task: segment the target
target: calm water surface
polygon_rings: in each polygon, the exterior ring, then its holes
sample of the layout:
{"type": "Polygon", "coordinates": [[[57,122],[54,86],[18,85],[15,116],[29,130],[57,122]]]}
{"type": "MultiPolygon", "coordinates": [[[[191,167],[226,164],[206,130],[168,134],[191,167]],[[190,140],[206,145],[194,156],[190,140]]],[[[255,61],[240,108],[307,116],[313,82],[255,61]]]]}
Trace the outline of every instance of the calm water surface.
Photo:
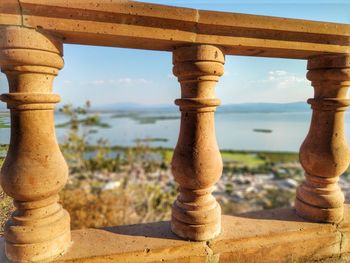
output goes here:
{"type": "MultiPolygon", "coordinates": [[[[306,135],[310,124],[311,112],[289,113],[226,113],[220,112],[216,114],[216,132],[218,142],[220,149],[248,150],[285,151],[298,151],[300,146],[306,135]],[[273,131],[270,133],[254,132],[253,129],[266,129],[273,131]]],[[[92,134],[90,138],[91,143],[95,142],[98,138],[105,138],[109,140],[112,145],[129,146],[135,145],[135,139],[154,138],[163,138],[168,141],[157,141],[148,143],[153,146],[175,147],[179,131],[180,119],[163,120],[159,120],[154,123],[143,124],[136,120],[127,117],[123,118],[113,118],[113,114],[101,114],[102,121],[109,124],[112,128],[100,128],[96,134],[92,134]]],[[[9,138],[10,128],[0,129],[0,143],[4,144],[9,142],[9,138]]],[[[56,131],[59,142],[62,142],[67,135],[67,129],[63,128],[57,128],[56,131]]],[[[350,118],[348,113],[345,121],[346,135],[347,141],[350,142],[350,118]]],[[[161,112],[155,113],[143,113],[153,116],[176,116],[177,113],[161,112]]],[[[64,115],[56,114],[56,123],[59,124],[68,120],[64,115]]],[[[5,121],[9,121],[7,116],[5,121]]]]}

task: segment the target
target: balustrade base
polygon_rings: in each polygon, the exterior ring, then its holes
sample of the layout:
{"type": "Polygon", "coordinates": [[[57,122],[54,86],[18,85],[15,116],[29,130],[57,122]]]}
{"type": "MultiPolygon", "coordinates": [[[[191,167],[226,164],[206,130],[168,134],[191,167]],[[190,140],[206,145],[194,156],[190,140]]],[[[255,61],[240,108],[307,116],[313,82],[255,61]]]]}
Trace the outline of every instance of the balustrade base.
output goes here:
{"type": "MultiPolygon", "coordinates": [[[[328,259],[321,262],[347,262],[350,251],[350,205],[345,205],[344,220],[339,224],[324,224],[307,222],[296,215],[294,209],[277,209],[246,214],[239,216],[222,216],[222,232],[220,236],[210,241],[204,242],[194,242],[182,240],[172,233],[170,229],[170,221],[144,224],[112,227],[101,229],[89,229],[72,231],[73,244],[67,253],[56,260],[57,263],[82,262],[90,263],[121,262],[246,262],[313,262],[313,260],[328,259]]],[[[5,263],[4,252],[4,241],[0,240],[0,262],[5,263]]]]}
{"type": "MultiPolygon", "coordinates": [[[[11,257],[12,262],[23,262],[23,261],[19,260],[21,258],[31,258],[32,260],[28,260],[24,261],[25,262],[46,262],[54,260],[62,251],[66,251],[71,243],[70,237],[70,231],[66,231],[65,233],[53,240],[38,243],[30,244],[14,244],[7,242],[6,245],[6,249],[8,253],[11,257]]],[[[0,262],[3,262],[0,256],[0,262]]]]}
{"type": "Polygon", "coordinates": [[[201,241],[212,239],[220,235],[221,227],[221,222],[215,222],[208,224],[201,224],[203,225],[198,224],[196,225],[192,224],[187,224],[180,221],[173,217],[171,224],[171,228],[174,233],[186,240],[201,241]]]}
{"type": "Polygon", "coordinates": [[[343,219],[343,214],[344,210],[343,206],[334,208],[322,208],[314,206],[311,205],[302,201],[297,198],[296,197],[295,203],[296,213],[300,216],[304,218],[309,221],[317,222],[334,223],[338,223],[342,221],[343,219]]]}

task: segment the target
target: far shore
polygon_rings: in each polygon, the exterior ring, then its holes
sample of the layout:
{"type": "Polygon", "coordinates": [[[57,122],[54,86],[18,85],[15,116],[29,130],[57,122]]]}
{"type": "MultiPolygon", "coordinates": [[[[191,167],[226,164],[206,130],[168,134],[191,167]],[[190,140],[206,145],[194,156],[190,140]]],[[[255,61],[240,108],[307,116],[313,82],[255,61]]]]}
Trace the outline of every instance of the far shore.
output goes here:
{"type": "MultiPolygon", "coordinates": [[[[224,163],[239,163],[246,166],[251,167],[255,167],[269,163],[291,163],[299,162],[299,156],[298,152],[278,151],[268,151],[246,150],[223,149],[220,150],[222,158],[224,163]]],[[[162,158],[166,163],[170,163],[173,155],[174,149],[167,147],[153,147],[146,144],[141,144],[128,147],[126,146],[120,146],[116,145],[107,147],[110,151],[109,158],[114,159],[119,153],[124,154],[129,151],[133,151],[137,152],[141,149],[147,149],[147,152],[154,154],[162,158]]],[[[101,148],[101,146],[95,145],[88,145],[86,148],[86,152],[87,156],[92,155],[101,148]]],[[[4,158],[6,154],[8,148],[8,144],[0,144],[0,160],[4,158]]]]}

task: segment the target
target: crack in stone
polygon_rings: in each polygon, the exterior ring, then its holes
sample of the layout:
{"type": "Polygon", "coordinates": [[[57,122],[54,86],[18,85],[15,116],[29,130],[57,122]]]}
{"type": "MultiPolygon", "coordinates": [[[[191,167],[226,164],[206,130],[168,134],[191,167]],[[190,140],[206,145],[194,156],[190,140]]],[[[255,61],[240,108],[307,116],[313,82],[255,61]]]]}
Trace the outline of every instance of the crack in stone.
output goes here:
{"type": "Polygon", "coordinates": [[[198,32],[199,30],[198,26],[200,18],[200,13],[198,9],[196,9],[196,15],[195,28],[195,32],[194,43],[197,43],[198,32]]]}
{"type": "Polygon", "coordinates": [[[24,24],[23,10],[20,0],[17,0],[19,7],[20,14],[21,18],[21,25],[23,28],[24,24]]]}
{"type": "Polygon", "coordinates": [[[207,259],[206,263],[217,263],[219,262],[220,254],[215,254],[212,248],[211,247],[210,241],[206,241],[205,243],[205,247],[207,254],[207,259]]]}
{"type": "Polygon", "coordinates": [[[336,227],[336,231],[340,233],[341,236],[340,237],[339,252],[339,259],[341,259],[342,255],[343,248],[344,238],[345,234],[340,230],[340,224],[342,223],[337,224],[335,225],[336,227]]]}
{"type": "Polygon", "coordinates": [[[339,231],[341,234],[340,247],[340,251],[339,258],[343,257],[342,256],[343,244],[344,237],[344,233],[340,231],[339,231]]]}

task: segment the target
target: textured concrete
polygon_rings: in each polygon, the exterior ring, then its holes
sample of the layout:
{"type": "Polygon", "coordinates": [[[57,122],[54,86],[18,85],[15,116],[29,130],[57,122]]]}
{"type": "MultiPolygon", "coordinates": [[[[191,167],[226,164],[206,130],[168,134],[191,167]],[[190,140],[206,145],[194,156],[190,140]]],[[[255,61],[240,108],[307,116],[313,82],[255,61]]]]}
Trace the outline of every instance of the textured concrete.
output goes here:
{"type": "Polygon", "coordinates": [[[345,205],[345,220],[338,225],[332,224],[310,223],[297,216],[293,209],[278,209],[253,213],[240,216],[222,216],[222,222],[223,232],[217,239],[206,242],[194,242],[181,240],[170,231],[170,222],[159,222],[146,224],[114,227],[114,228],[78,230],[72,232],[73,244],[69,251],[55,262],[84,262],[88,263],[121,262],[234,262],[311,262],[323,259],[319,262],[341,262],[341,254],[345,254],[342,262],[346,262],[346,253],[350,253],[350,205],[345,205]]]}

